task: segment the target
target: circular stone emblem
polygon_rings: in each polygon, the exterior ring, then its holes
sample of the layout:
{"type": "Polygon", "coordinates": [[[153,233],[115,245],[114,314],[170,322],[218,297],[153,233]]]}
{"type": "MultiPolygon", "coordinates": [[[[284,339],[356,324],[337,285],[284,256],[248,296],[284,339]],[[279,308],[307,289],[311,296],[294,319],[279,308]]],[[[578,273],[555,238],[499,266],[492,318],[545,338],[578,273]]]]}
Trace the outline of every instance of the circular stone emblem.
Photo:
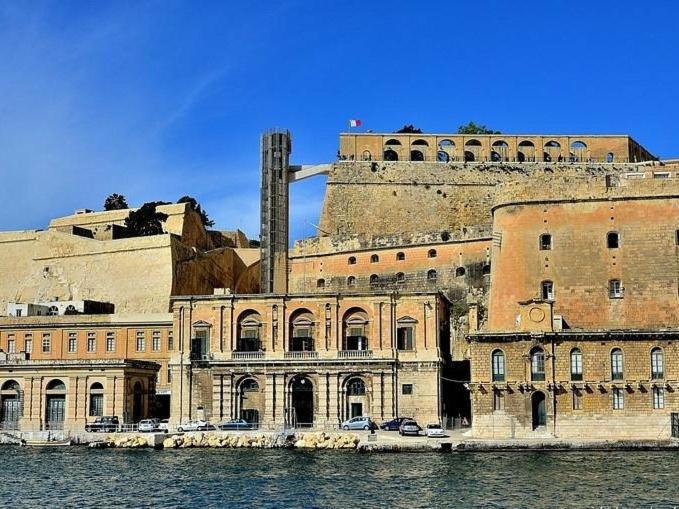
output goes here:
{"type": "Polygon", "coordinates": [[[545,317],[545,313],[542,309],[535,307],[529,310],[529,318],[534,322],[539,322],[543,321],[545,317]]]}

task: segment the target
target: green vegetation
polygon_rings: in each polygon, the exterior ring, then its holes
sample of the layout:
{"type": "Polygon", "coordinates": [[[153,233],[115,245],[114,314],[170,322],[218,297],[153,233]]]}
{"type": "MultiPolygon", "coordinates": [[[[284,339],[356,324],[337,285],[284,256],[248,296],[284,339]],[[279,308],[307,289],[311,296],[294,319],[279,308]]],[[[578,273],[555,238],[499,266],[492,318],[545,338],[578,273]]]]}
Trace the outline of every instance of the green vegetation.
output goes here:
{"type": "Polygon", "coordinates": [[[460,134],[501,134],[501,131],[495,131],[486,127],[485,125],[478,124],[478,126],[475,122],[471,121],[465,125],[459,126],[457,133],[460,134]]]}

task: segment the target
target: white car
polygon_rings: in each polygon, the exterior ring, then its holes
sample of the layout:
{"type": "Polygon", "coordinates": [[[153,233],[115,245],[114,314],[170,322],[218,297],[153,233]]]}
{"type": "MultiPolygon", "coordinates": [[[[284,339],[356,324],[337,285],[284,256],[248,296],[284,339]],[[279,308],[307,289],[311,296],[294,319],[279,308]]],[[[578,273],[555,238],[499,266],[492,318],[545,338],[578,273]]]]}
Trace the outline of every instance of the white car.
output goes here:
{"type": "Polygon", "coordinates": [[[445,431],[439,423],[432,424],[428,424],[426,427],[426,433],[427,437],[445,437],[445,431]]]}
{"type": "Polygon", "coordinates": [[[168,433],[169,429],[169,419],[162,419],[158,424],[156,429],[160,432],[168,433]]]}
{"type": "Polygon", "coordinates": [[[202,431],[215,430],[214,426],[208,422],[203,420],[194,420],[177,426],[177,432],[194,431],[202,431]]]}
{"type": "Polygon", "coordinates": [[[138,431],[141,432],[154,432],[157,428],[158,423],[156,419],[145,419],[141,421],[140,420],[138,427],[138,431]]]}

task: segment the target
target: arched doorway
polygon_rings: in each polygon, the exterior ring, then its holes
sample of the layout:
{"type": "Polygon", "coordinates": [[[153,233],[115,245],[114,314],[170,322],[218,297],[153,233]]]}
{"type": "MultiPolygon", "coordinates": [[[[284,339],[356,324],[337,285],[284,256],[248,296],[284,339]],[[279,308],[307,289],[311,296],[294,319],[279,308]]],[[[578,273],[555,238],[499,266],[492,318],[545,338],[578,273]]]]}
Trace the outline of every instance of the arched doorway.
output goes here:
{"type": "Polygon", "coordinates": [[[60,380],[56,379],[49,382],[46,388],[46,410],[45,419],[47,429],[63,429],[63,425],[65,418],[66,404],[65,406],[66,396],[66,385],[60,380]]]}
{"type": "Polygon", "coordinates": [[[348,419],[365,415],[369,415],[370,407],[365,381],[361,377],[353,376],[346,381],[345,390],[345,419],[348,419]]]}
{"type": "Polygon", "coordinates": [[[386,161],[397,161],[399,160],[398,153],[392,149],[388,149],[384,151],[383,155],[383,159],[386,161]]]}
{"type": "Polygon", "coordinates": [[[546,426],[547,417],[546,406],[546,400],[545,395],[542,391],[537,391],[532,394],[531,398],[532,404],[532,428],[535,429],[541,426],[546,426]]]}
{"type": "Polygon", "coordinates": [[[3,429],[18,429],[18,424],[21,414],[21,407],[20,388],[19,383],[13,380],[9,380],[3,384],[0,393],[1,402],[0,405],[0,423],[3,429]]]}
{"type": "Polygon", "coordinates": [[[292,425],[297,428],[308,428],[313,427],[314,417],[314,401],[313,386],[310,380],[305,376],[299,376],[292,380],[290,387],[291,389],[291,404],[289,420],[292,425]]]}
{"type": "Polygon", "coordinates": [[[134,385],[133,392],[133,422],[139,422],[143,417],[143,388],[141,382],[137,381],[134,385]]]}
{"type": "Polygon", "coordinates": [[[475,161],[475,157],[473,152],[469,151],[465,151],[464,154],[464,161],[467,162],[471,162],[475,161]]]}
{"type": "Polygon", "coordinates": [[[245,378],[238,386],[238,417],[243,419],[249,423],[257,425],[261,422],[261,417],[264,412],[264,396],[256,379],[252,378],[245,378]]]}
{"type": "Polygon", "coordinates": [[[411,161],[414,161],[421,162],[425,160],[423,152],[419,150],[411,150],[411,161]]]}

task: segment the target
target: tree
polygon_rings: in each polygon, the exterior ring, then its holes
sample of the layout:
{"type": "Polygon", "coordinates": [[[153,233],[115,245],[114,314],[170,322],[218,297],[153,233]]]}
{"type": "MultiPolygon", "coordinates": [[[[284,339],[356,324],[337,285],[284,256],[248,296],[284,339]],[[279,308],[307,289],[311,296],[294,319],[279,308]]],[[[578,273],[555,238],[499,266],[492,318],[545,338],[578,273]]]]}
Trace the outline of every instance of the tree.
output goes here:
{"type": "Polygon", "coordinates": [[[130,212],[129,216],[125,219],[125,225],[128,231],[128,236],[132,237],[158,235],[164,233],[163,228],[163,222],[167,220],[168,215],[156,210],[156,206],[167,204],[166,202],[150,202],[144,204],[138,209],[130,212]]]}
{"type": "Polygon", "coordinates": [[[422,130],[413,126],[412,124],[409,124],[405,125],[400,129],[395,132],[397,133],[406,133],[421,134],[422,130]]]}
{"type": "Polygon", "coordinates": [[[475,122],[471,121],[465,125],[461,125],[458,129],[457,134],[501,134],[500,131],[496,131],[489,129],[484,125],[479,124],[478,126],[475,122]]]}
{"type": "Polygon", "coordinates": [[[189,203],[194,211],[200,215],[202,223],[205,227],[210,227],[214,225],[214,221],[210,219],[208,215],[201,207],[198,203],[196,199],[190,196],[182,196],[176,203],[189,203]]]}
{"type": "Polygon", "coordinates": [[[124,196],[124,195],[113,193],[107,197],[104,203],[104,210],[108,211],[111,210],[115,210],[128,209],[129,207],[124,196]]]}

